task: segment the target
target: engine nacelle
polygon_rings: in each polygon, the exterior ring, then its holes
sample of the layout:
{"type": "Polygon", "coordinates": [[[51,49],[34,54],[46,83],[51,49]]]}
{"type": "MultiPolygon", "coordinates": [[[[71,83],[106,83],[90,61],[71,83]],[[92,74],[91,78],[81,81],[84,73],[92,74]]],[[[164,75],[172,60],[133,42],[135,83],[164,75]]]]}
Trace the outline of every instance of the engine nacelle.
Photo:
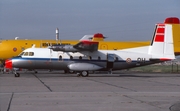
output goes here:
{"type": "Polygon", "coordinates": [[[86,63],[73,63],[69,65],[68,64],[68,68],[73,71],[94,71],[102,69],[103,68],[99,66],[94,64],[86,63]]]}

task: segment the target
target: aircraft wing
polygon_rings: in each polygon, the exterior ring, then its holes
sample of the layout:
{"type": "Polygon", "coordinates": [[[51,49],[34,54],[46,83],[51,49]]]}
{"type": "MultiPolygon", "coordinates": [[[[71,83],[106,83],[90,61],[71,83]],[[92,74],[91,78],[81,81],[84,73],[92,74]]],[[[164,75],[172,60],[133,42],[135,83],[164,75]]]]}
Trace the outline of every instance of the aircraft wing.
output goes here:
{"type": "Polygon", "coordinates": [[[87,51],[94,52],[92,51],[97,51],[98,49],[99,41],[103,41],[105,37],[104,38],[103,34],[99,33],[92,35],[85,35],[81,40],[80,38],[80,42],[75,45],[62,44],[58,45],[55,45],[48,47],[54,51],[58,51],[69,52],[76,52],[87,51]]]}
{"type": "Polygon", "coordinates": [[[92,51],[97,51],[98,50],[98,46],[99,42],[91,41],[81,41],[75,45],[65,45],[63,44],[59,45],[55,45],[48,47],[54,51],[58,51],[69,52],[76,52],[87,51],[94,52],[92,51]]]}

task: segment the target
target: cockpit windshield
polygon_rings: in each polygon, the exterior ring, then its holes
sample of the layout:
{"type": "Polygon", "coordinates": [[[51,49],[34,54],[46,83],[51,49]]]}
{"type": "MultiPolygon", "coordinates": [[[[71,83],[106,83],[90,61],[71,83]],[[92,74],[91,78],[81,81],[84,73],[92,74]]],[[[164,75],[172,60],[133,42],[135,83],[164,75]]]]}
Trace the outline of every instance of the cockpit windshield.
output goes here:
{"type": "Polygon", "coordinates": [[[23,52],[18,55],[20,56],[34,56],[34,52],[23,52]]]}
{"type": "Polygon", "coordinates": [[[25,52],[23,56],[28,56],[28,53],[30,52],[25,52]]]}
{"type": "Polygon", "coordinates": [[[22,56],[25,52],[21,52],[18,56],[22,56]]]}
{"type": "Polygon", "coordinates": [[[33,56],[34,54],[34,52],[29,52],[29,56],[33,56]]]}

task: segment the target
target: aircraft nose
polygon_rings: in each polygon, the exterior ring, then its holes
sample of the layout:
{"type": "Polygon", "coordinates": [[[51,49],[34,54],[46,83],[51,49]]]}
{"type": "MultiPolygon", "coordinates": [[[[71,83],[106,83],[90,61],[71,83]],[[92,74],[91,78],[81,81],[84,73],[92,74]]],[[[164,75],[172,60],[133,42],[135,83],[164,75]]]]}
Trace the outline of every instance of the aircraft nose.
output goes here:
{"type": "Polygon", "coordinates": [[[12,69],[12,59],[7,59],[5,62],[5,68],[12,69]]]}

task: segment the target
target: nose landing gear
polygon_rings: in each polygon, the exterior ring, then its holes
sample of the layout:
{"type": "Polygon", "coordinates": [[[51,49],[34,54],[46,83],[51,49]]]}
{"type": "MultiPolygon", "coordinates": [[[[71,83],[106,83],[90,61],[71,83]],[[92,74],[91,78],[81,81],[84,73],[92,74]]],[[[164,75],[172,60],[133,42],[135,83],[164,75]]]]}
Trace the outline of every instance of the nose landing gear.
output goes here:
{"type": "Polygon", "coordinates": [[[20,74],[19,73],[15,73],[15,77],[20,77],[20,74]]]}

